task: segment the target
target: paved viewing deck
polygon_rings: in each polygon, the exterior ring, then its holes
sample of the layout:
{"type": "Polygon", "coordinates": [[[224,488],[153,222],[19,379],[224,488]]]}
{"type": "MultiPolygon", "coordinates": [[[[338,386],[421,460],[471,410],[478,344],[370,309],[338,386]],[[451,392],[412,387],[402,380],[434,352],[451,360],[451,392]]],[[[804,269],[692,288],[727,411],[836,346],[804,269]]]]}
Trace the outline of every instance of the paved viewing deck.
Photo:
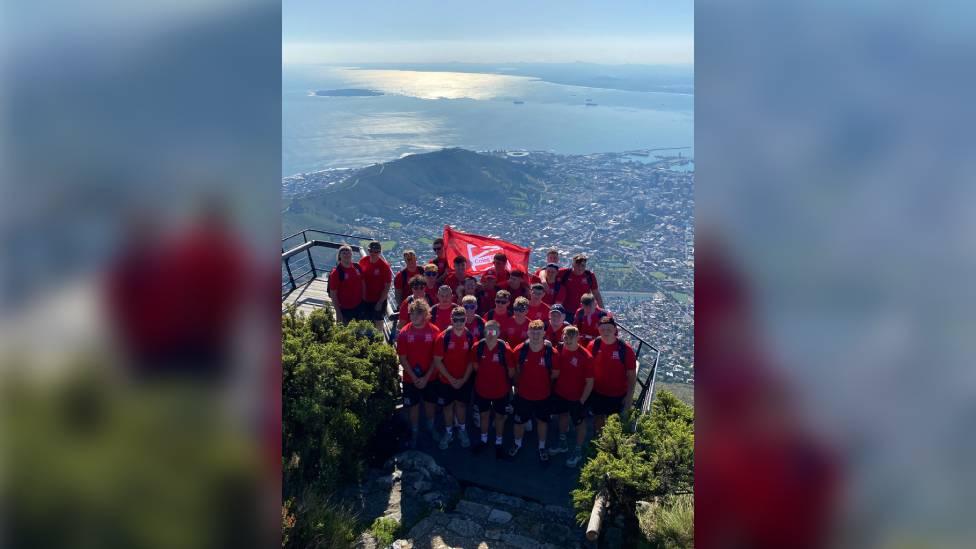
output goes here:
{"type": "Polygon", "coordinates": [[[316,278],[290,292],[282,302],[282,310],[292,305],[296,306],[298,311],[307,315],[317,308],[321,308],[327,303],[331,302],[327,292],[327,280],[324,278],[316,278]]]}

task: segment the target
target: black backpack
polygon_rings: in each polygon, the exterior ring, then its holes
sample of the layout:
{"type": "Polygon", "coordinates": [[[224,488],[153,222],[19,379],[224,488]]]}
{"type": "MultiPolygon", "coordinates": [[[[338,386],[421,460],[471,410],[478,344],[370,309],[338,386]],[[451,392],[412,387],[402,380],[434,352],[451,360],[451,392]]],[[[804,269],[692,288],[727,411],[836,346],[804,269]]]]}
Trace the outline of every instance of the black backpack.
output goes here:
{"type": "MultiPolygon", "coordinates": [[[[415,300],[415,296],[411,294],[411,295],[407,297],[407,306],[408,306],[415,300]]],[[[432,301],[429,296],[425,294],[424,297],[427,302],[429,306],[433,307],[433,305],[432,301]]]]}
{"type": "MultiPolygon", "coordinates": [[[[626,360],[627,354],[629,347],[623,340],[618,339],[617,343],[618,347],[618,353],[619,359],[626,367],[626,360]]],[[[595,358],[602,344],[602,338],[595,338],[593,345],[593,351],[592,355],[595,358]]]]}
{"type": "MultiPolygon", "coordinates": [[[[405,288],[409,287],[408,286],[408,281],[410,277],[407,268],[404,268],[400,273],[400,275],[402,279],[402,286],[405,288]]],[[[421,272],[418,268],[418,273],[421,272]]]]}
{"type": "MultiPolygon", "coordinates": [[[[431,306],[431,322],[436,323],[437,313],[440,308],[437,306],[431,303],[429,296],[425,295],[428,299],[428,302],[431,306]]],[[[453,312],[453,309],[458,305],[452,304],[455,305],[451,308],[451,312],[453,312]]]]}
{"type": "MultiPolygon", "coordinates": [[[[574,324],[579,325],[582,321],[584,317],[584,312],[581,308],[576,311],[574,318],[574,324]]],[[[608,314],[606,310],[598,310],[598,316],[597,321],[608,314]]]]}
{"type": "MultiPolygon", "coordinates": [[[[572,269],[566,270],[561,277],[557,278],[557,281],[554,287],[554,292],[558,294],[560,288],[568,282],[569,278],[572,274],[572,269]]],[[[593,273],[589,270],[585,270],[584,273],[587,279],[588,284],[592,289],[593,283],[593,273]]]]}
{"type": "MultiPolygon", "coordinates": [[[[446,354],[446,352],[452,336],[453,328],[454,327],[450,327],[445,330],[444,334],[443,343],[443,349],[446,354]]],[[[465,328],[469,349],[473,344],[473,337],[470,332],[465,328]]]]}
{"type": "MultiPolygon", "coordinates": [[[[544,347],[545,351],[544,358],[545,365],[550,375],[552,371],[552,361],[554,352],[552,343],[548,340],[544,340],[544,347]]],[[[521,347],[518,359],[518,365],[520,369],[523,367],[530,350],[527,340],[521,347]]]]}
{"type": "MultiPolygon", "coordinates": [[[[346,277],[345,269],[342,268],[341,265],[337,265],[336,269],[338,273],[338,278],[340,282],[344,281],[346,277]]],[[[359,274],[362,275],[362,269],[358,263],[352,263],[352,265],[359,274]]]]}
{"type": "Polygon", "coordinates": [[[484,334],[485,328],[485,320],[480,317],[476,315],[474,318],[479,331],[479,334],[484,334]]]}
{"type": "MultiPolygon", "coordinates": [[[[507,365],[505,349],[503,341],[499,339],[497,343],[496,347],[501,365],[507,369],[507,365]]],[[[476,354],[479,364],[484,355],[486,347],[486,341],[483,339],[478,342],[476,349],[476,354]]]]}

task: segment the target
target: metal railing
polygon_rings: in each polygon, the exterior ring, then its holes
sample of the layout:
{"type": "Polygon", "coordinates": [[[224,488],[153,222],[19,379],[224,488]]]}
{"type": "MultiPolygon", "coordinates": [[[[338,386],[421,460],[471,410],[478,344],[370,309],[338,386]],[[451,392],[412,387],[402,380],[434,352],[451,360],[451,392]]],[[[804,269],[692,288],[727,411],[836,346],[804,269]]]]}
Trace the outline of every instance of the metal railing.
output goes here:
{"type": "Polygon", "coordinates": [[[660,357],[660,350],[646,341],[624,325],[618,324],[619,329],[626,334],[621,339],[629,340],[635,352],[637,363],[637,379],[635,388],[638,392],[634,399],[633,405],[640,414],[648,413],[652,404],[657,373],[660,357]],[[641,354],[645,347],[654,354],[650,369],[641,370],[641,354]]]}

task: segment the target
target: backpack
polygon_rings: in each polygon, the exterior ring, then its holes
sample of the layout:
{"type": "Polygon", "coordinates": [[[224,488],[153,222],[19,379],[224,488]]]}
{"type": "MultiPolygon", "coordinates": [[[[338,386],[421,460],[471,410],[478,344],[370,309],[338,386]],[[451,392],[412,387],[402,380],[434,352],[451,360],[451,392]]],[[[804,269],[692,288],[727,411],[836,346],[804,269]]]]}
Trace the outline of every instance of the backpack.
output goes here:
{"type": "MultiPolygon", "coordinates": [[[[572,269],[568,269],[568,270],[564,272],[562,276],[558,278],[556,283],[554,286],[554,292],[558,294],[560,288],[568,282],[569,278],[573,273],[572,269]]],[[[587,279],[588,284],[592,288],[594,279],[591,270],[585,270],[584,273],[587,279]]]]}
{"type": "MultiPolygon", "coordinates": [[[[619,359],[626,367],[626,361],[627,351],[629,346],[621,340],[618,339],[617,343],[618,347],[618,353],[619,359]]],[[[596,357],[602,344],[602,338],[595,338],[593,345],[593,351],[592,353],[594,358],[596,357]]]]}
{"type": "MultiPolygon", "coordinates": [[[[427,296],[429,304],[431,304],[431,322],[436,323],[437,313],[440,308],[437,306],[430,303],[430,298],[427,296]]],[[[456,306],[456,304],[452,304],[451,313],[456,306]]]]}
{"type": "MultiPolygon", "coordinates": [[[[338,278],[340,282],[344,281],[346,277],[345,269],[342,268],[341,265],[337,265],[336,269],[338,273],[338,278]]],[[[362,269],[358,263],[352,263],[352,265],[359,274],[362,277],[362,269]]]]}
{"type": "MultiPolygon", "coordinates": [[[[503,342],[499,339],[496,346],[499,357],[499,361],[503,367],[507,370],[507,366],[503,342]]],[[[486,347],[486,341],[483,339],[478,342],[476,349],[477,358],[479,363],[483,357],[486,347]]]]}
{"type": "MultiPolygon", "coordinates": [[[[408,306],[415,300],[415,296],[411,294],[411,295],[407,297],[407,306],[408,306]]],[[[433,307],[433,305],[432,301],[429,296],[425,294],[424,297],[427,302],[429,306],[433,307]]]]}
{"type": "MultiPolygon", "coordinates": [[[[578,309],[574,316],[574,324],[579,325],[583,321],[584,317],[584,312],[582,308],[578,309]]],[[[597,321],[608,314],[606,310],[601,309],[597,311],[597,321]]]]}
{"type": "MultiPolygon", "coordinates": [[[[443,340],[443,349],[446,354],[451,337],[452,337],[453,327],[446,329],[443,340]]],[[[466,334],[469,348],[473,345],[473,337],[470,332],[466,330],[466,334]]]]}
{"type": "Polygon", "coordinates": [[[479,334],[483,334],[485,330],[485,320],[480,317],[476,315],[474,318],[479,331],[479,334]]]}
{"type": "MultiPolygon", "coordinates": [[[[402,287],[407,288],[408,286],[408,281],[410,277],[407,268],[404,268],[400,273],[400,275],[402,279],[402,287]]],[[[418,269],[418,273],[423,272],[418,269]]]]}
{"type": "MultiPolygon", "coordinates": [[[[550,375],[552,371],[552,359],[554,353],[552,343],[547,340],[544,340],[544,350],[545,348],[544,359],[545,365],[550,375]]],[[[530,349],[528,344],[523,344],[520,350],[518,361],[519,368],[523,367],[528,355],[530,349]]]]}

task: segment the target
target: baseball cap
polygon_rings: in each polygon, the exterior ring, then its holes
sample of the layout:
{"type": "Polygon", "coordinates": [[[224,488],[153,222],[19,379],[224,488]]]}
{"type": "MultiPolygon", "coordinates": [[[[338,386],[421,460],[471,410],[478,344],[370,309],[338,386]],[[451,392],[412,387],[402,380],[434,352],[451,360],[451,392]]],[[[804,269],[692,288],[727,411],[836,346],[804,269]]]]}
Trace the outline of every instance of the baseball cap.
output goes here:
{"type": "Polygon", "coordinates": [[[558,270],[560,267],[558,264],[554,263],[548,263],[545,267],[545,269],[554,269],[558,270]]]}
{"type": "Polygon", "coordinates": [[[597,323],[598,325],[602,325],[607,324],[616,326],[615,318],[611,315],[606,315],[601,317],[600,317],[597,323]]]}
{"type": "Polygon", "coordinates": [[[562,304],[558,303],[554,304],[550,307],[550,312],[555,311],[559,312],[565,316],[566,314],[565,308],[564,308],[562,304]]]}

